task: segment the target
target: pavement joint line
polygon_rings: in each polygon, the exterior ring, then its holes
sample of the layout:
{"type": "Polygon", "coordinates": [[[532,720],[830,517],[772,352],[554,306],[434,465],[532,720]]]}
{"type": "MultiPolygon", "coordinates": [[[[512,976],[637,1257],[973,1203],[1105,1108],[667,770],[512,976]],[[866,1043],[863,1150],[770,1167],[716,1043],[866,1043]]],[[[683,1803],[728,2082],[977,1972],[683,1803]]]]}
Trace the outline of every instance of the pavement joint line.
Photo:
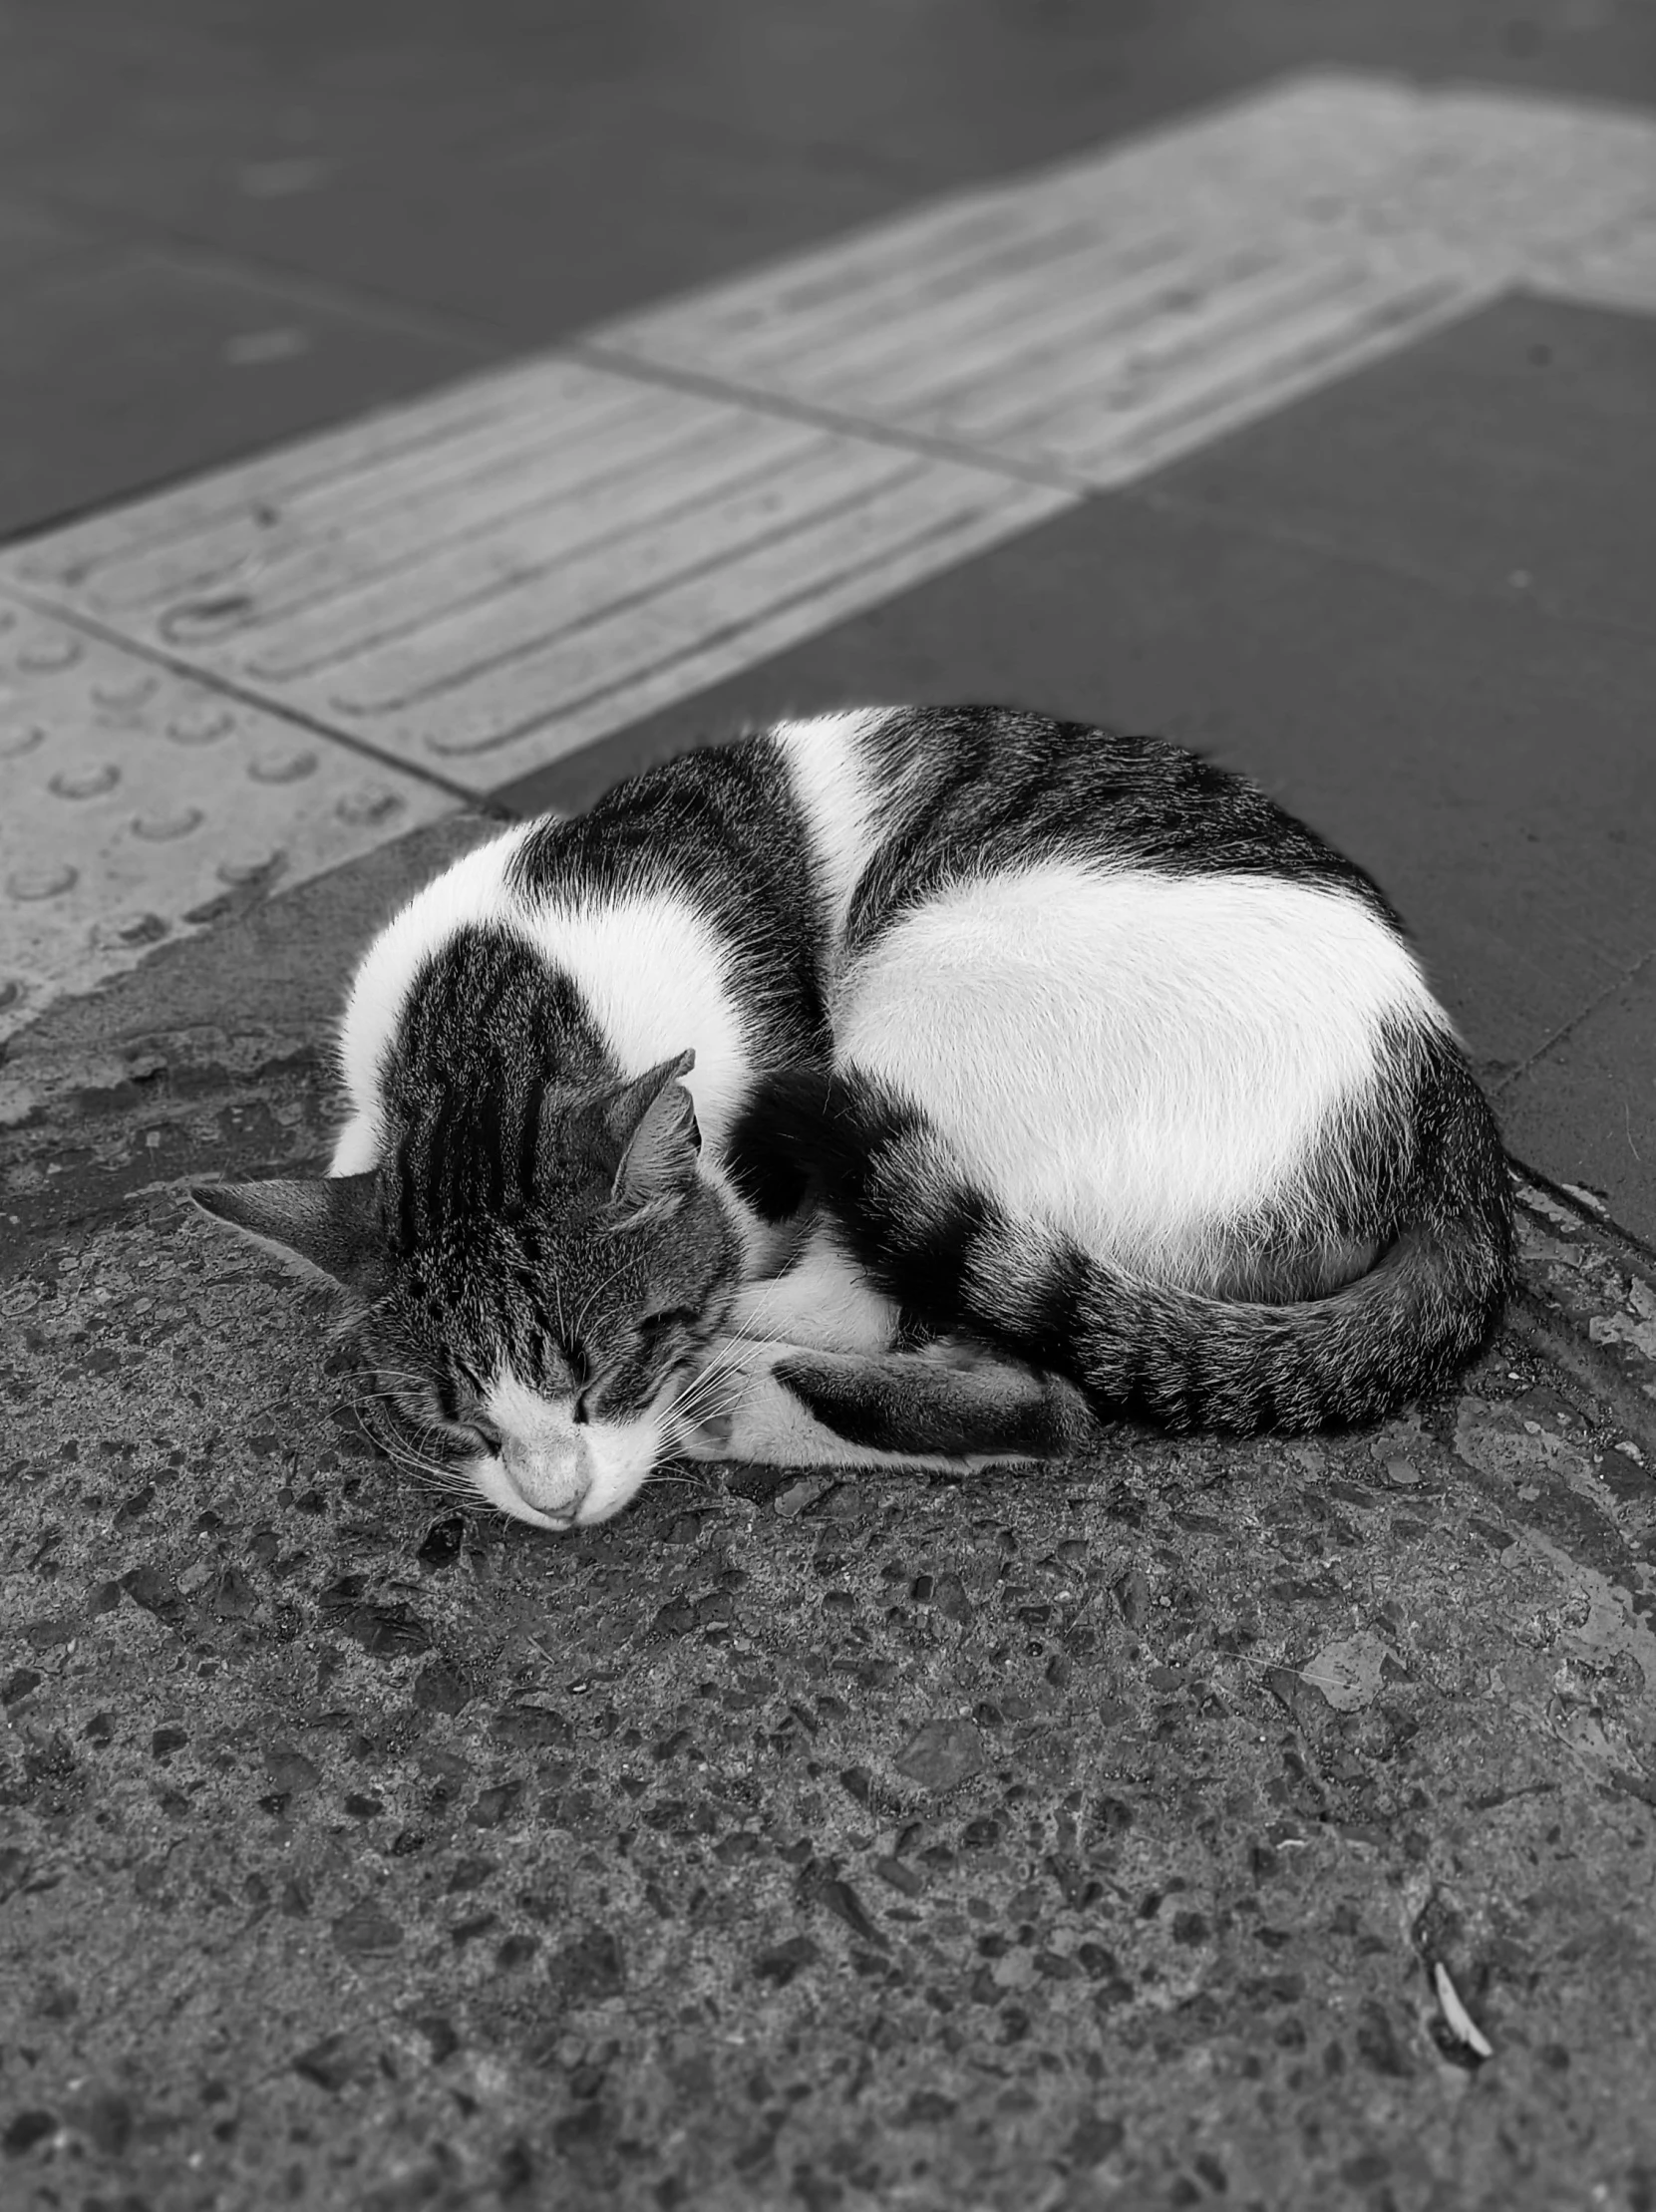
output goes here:
{"type": "MultiPolygon", "coordinates": [[[[1103,492],[1122,487],[1520,285],[1656,309],[1656,121],[1639,113],[1542,97],[1319,71],[1285,79],[1033,173],[951,193],[751,272],[596,327],[553,349],[22,542],[0,554],[0,593],[129,656],[427,793],[468,804],[1103,492]]],[[[92,885],[56,908],[31,892],[0,895],[0,1036],[132,965],[145,946],[87,922],[92,885]],[[17,957],[20,900],[33,952],[17,957]]],[[[64,823],[51,765],[76,733],[37,746],[31,725],[51,680],[25,657],[0,684],[0,759],[27,760],[13,844],[50,843],[64,823]]],[[[192,860],[172,895],[157,850],[146,921],[167,930],[200,905],[192,860]]],[[[283,848],[282,880],[302,880],[314,856],[283,848]]],[[[112,771],[78,757],[71,782],[112,771]]]]}
{"type": "Polygon", "coordinates": [[[1656,948],[1639,957],[1606,984],[1526,1055],[1490,1085],[1490,1092],[1497,1095],[1539,1065],[1556,1047],[1570,1038],[1579,1027],[1608,1004],[1656,962],[1656,948]]]}
{"type": "Polygon", "coordinates": [[[565,356],[632,380],[854,439],[972,469],[988,470],[1012,480],[1071,495],[1077,501],[1100,494],[1101,488],[1073,471],[1001,454],[987,455],[959,441],[928,435],[916,429],[869,422],[830,406],[778,392],[757,390],[720,376],[654,360],[600,340],[573,340],[557,349],[565,356]]]}

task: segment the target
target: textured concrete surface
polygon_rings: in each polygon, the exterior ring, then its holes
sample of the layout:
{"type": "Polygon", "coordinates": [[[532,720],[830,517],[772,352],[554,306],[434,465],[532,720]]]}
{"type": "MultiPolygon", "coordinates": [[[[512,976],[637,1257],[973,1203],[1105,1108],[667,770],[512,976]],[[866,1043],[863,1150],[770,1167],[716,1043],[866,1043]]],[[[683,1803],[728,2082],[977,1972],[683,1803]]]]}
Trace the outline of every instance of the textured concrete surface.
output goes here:
{"type": "Polygon", "coordinates": [[[399,1479],[358,1430],[349,1372],[314,1295],[186,1211],[183,1175],[318,1156],[329,1103],[311,1053],[190,1060],[187,1040],[144,1069],[127,1085],[58,1092],[45,1118],[16,1127],[0,1290],[4,1569],[0,2200],[25,2207],[492,2206],[1120,2207],[1625,2208],[1656,2203],[1646,2024],[1656,1987],[1656,1641],[1650,1626],[1656,1509],[1656,1268],[1545,1191],[1525,1217],[1531,1298],[1467,1387],[1377,1435],[1284,1445],[1176,1444],[1125,1431],[1089,1460],[1035,1478],[805,1480],[741,1469],[663,1477],[630,1515],[578,1539],[551,1542],[399,1479]],[[1440,1964],[1494,2054],[1482,2063],[1450,2031],[1434,1979],[1440,1964]]]}
{"type": "MultiPolygon", "coordinates": [[[[1656,1991],[1656,1259],[1551,1188],[1528,1193],[1525,1292],[1508,1335],[1462,1388],[1378,1435],[1292,1445],[1176,1446],[1132,1432],[1046,1476],[830,1483],[696,1469],[600,1532],[552,1542],[407,1485],[361,1435],[324,1307],[183,1207],[186,1178],[319,1162],[330,1119],[325,1041],[348,963],[393,899],[487,825],[461,820],[225,922],[16,1039],[0,1075],[0,2206],[75,2212],[516,2206],[1035,2212],[1223,2204],[1279,2212],[1654,2212],[1656,2149],[1648,2037],[1656,1991]],[[1493,2054],[1456,2040],[1438,1968],[1493,2054]]],[[[292,434],[966,181],[1040,161],[1315,59],[1641,100],[1656,90],[1656,17],[1606,0],[1001,6],[709,7],[478,5],[18,0],[0,12],[0,528],[18,529],[292,434]]],[[[1150,724],[1246,759],[1375,863],[1426,932],[1524,1151],[1652,1234],[1646,802],[1648,331],[1512,303],[1299,420],[892,607],[560,771],[563,804],[694,732],[846,695],[987,696],[1150,724]]]]}

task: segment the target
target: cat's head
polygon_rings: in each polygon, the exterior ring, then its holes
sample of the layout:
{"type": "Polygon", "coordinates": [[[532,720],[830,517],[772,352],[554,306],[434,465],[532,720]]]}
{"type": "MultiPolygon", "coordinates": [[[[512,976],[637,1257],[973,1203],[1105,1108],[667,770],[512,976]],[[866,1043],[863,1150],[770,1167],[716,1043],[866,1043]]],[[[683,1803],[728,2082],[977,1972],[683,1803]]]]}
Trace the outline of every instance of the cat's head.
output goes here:
{"type": "Polygon", "coordinates": [[[399,1456],[448,1475],[460,1474],[499,1509],[544,1529],[593,1524],[619,1511],[681,1437],[674,1405],[725,1319],[741,1272],[741,1245],[725,1204],[697,1170],[700,1139],[690,1094],[678,1079],[694,1064],[688,1052],[633,1081],[585,1095],[539,1093],[525,1114],[498,1096],[442,1098],[388,1147],[379,1167],[353,1176],[197,1186],[191,1194],[208,1213],[327,1277],[346,1293],[353,1328],[399,1456]]]}

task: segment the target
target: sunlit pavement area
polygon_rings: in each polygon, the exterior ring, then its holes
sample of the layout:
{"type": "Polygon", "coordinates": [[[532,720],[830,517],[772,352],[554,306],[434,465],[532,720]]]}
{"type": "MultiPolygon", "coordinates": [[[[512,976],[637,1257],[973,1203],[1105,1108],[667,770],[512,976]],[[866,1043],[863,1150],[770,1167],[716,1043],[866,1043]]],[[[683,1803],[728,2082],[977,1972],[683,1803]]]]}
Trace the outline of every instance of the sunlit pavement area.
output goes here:
{"type": "Polygon", "coordinates": [[[87,5],[0,14],[0,1381],[7,1392],[0,2202],[82,2208],[437,2205],[1552,2208],[1656,2206],[1648,2054],[1656,1749],[1656,1261],[1652,710],[1656,542],[1656,24],[1607,0],[1515,6],[378,6],[87,5]],[[323,1308],[183,1211],[186,1178],[320,1163],[332,1117],[327,1039],[351,961],[400,896],[509,813],[580,804],[627,767],[784,711],[985,697],[1178,737],[1252,773],[1371,867],[1404,912],[1497,1102],[1521,1175],[1527,1287],[1511,1328],[1463,1387],[1376,1436],[1235,1446],[1128,1434],[1048,1475],[828,1483],[745,1469],[666,1479],[608,1529],[555,1542],[408,1488],[359,1431],[323,1308]]]}

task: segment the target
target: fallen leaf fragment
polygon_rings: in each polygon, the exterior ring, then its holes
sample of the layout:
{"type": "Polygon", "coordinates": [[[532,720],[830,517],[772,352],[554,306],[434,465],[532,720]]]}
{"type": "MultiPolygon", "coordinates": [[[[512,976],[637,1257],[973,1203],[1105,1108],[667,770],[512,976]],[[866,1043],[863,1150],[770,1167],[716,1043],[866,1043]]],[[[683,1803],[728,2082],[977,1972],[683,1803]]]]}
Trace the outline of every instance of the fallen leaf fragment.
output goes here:
{"type": "Polygon", "coordinates": [[[1482,2059],[1493,2056],[1492,2048],[1466,2010],[1446,1967],[1440,1960],[1434,1964],[1435,1988],[1447,2026],[1456,2040],[1471,2050],[1482,2059]]]}
{"type": "Polygon", "coordinates": [[[1323,1647],[1300,1671],[1300,1679],[1314,1687],[1337,1712],[1347,1713],[1359,1711],[1372,1704],[1382,1685],[1388,1648],[1376,1635],[1366,1631],[1354,1637],[1336,1640],[1323,1647]]]}

